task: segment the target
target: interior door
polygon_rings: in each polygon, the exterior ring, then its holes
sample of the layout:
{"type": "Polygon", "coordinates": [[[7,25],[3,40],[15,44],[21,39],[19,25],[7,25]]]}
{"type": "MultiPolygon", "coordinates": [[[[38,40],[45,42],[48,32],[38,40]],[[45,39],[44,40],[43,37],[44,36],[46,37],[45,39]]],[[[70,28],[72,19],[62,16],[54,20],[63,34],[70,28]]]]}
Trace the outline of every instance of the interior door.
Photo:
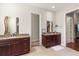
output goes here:
{"type": "Polygon", "coordinates": [[[39,15],[35,14],[31,14],[31,40],[34,41],[38,41],[39,39],[39,15]]]}

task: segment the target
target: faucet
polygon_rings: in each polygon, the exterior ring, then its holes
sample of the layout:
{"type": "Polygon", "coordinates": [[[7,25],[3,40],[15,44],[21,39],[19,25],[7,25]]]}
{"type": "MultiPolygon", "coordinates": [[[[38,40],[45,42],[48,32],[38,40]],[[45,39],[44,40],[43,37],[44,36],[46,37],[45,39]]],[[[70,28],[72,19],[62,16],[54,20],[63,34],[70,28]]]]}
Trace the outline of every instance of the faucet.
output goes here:
{"type": "Polygon", "coordinates": [[[16,35],[16,31],[14,34],[13,32],[11,36],[15,36],[16,35]]]}

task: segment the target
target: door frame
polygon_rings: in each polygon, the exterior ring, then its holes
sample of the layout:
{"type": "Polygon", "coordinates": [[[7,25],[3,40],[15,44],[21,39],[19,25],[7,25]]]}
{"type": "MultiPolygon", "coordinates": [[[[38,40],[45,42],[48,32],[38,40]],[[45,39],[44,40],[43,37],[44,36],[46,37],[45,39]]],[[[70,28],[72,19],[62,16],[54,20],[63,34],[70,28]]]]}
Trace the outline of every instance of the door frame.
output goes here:
{"type": "MultiPolygon", "coordinates": [[[[67,46],[67,14],[77,11],[77,9],[76,10],[72,10],[72,11],[65,13],[65,21],[66,21],[66,46],[67,46]]],[[[75,38],[73,38],[72,42],[74,42],[75,38]]],[[[74,35],[75,35],[75,30],[73,29],[74,32],[74,35]]],[[[73,24],[74,24],[74,18],[73,18],[73,24]]],[[[73,16],[74,17],[74,16],[73,16]]],[[[74,26],[73,26],[74,27],[74,26]]]]}

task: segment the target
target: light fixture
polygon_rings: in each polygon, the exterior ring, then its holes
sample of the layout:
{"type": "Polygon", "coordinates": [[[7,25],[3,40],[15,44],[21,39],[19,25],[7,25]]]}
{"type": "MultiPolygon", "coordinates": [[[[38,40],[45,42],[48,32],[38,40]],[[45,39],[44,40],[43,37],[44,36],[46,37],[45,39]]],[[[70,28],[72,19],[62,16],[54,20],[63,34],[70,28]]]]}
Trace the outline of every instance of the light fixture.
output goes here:
{"type": "Polygon", "coordinates": [[[55,6],[52,6],[52,8],[55,8],[55,6]]]}

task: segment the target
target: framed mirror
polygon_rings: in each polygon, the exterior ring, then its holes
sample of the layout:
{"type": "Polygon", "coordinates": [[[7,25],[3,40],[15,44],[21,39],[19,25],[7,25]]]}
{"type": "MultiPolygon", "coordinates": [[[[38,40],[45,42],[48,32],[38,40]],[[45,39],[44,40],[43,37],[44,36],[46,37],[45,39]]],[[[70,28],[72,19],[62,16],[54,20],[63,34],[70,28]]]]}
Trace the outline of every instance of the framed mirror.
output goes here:
{"type": "Polygon", "coordinates": [[[47,21],[47,32],[53,32],[53,22],[51,21],[47,21]]]}
{"type": "Polygon", "coordinates": [[[8,17],[10,16],[5,16],[4,21],[5,30],[4,35],[17,34],[19,34],[19,17],[14,18],[16,17],[12,18],[8,17]]]}

